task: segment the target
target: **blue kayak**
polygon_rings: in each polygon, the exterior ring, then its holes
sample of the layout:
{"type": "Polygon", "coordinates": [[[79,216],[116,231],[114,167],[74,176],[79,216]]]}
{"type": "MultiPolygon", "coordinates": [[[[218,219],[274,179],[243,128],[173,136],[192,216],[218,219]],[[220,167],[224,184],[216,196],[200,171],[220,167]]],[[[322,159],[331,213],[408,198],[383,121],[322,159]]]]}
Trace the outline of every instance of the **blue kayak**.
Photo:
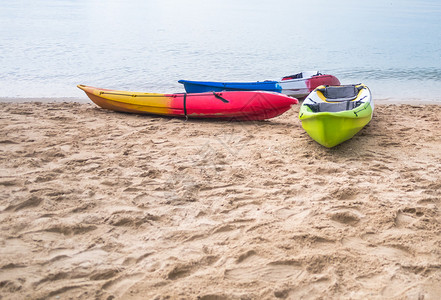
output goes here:
{"type": "Polygon", "coordinates": [[[282,89],[278,81],[247,82],[219,82],[199,81],[179,80],[178,82],[185,85],[184,86],[187,93],[201,93],[206,92],[237,91],[268,91],[281,93],[282,89]]]}

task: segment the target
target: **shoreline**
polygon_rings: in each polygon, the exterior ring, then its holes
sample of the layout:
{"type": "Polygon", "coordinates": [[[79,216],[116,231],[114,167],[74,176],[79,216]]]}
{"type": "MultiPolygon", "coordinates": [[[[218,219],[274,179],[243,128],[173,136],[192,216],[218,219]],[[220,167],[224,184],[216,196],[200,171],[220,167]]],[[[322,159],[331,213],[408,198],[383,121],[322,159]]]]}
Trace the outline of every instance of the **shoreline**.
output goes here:
{"type": "Polygon", "coordinates": [[[376,105],[372,121],[350,140],[330,149],[324,148],[308,137],[298,119],[299,104],[277,118],[260,122],[233,122],[174,118],[111,112],[91,104],[57,102],[0,103],[0,294],[6,299],[41,299],[64,298],[87,299],[306,299],[315,298],[350,299],[437,299],[441,293],[441,218],[441,105],[376,105]]]}
{"type": "MultiPolygon", "coordinates": [[[[28,98],[14,97],[0,97],[0,103],[28,103],[32,102],[51,103],[59,103],[63,102],[72,103],[79,103],[83,104],[92,103],[90,99],[86,97],[32,97],[28,98]]],[[[382,105],[393,104],[397,105],[401,104],[406,105],[441,105],[441,99],[430,101],[432,100],[410,99],[386,98],[379,99],[374,99],[374,103],[382,105]]]]}

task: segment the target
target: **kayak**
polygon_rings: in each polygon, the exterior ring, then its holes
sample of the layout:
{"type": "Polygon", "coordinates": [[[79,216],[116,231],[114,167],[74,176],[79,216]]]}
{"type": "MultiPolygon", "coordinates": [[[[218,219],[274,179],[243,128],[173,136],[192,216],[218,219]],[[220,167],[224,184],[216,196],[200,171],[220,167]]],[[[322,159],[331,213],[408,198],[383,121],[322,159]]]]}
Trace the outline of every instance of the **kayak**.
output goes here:
{"type": "Polygon", "coordinates": [[[221,82],[205,81],[201,81],[179,80],[178,82],[185,85],[184,86],[187,93],[194,93],[213,92],[230,91],[268,91],[281,93],[283,89],[279,86],[278,81],[271,81],[243,82],[221,82]]]}
{"type": "Polygon", "coordinates": [[[269,91],[281,93],[298,98],[303,98],[320,85],[340,85],[339,79],[332,75],[324,75],[315,71],[313,72],[304,72],[284,77],[279,81],[269,81],[271,80],[252,82],[225,82],[201,81],[179,80],[178,82],[184,85],[186,92],[191,93],[198,93],[214,91],[257,91],[255,90],[269,91]]]}
{"type": "Polygon", "coordinates": [[[282,93],[291,96],[298,98],[304,98],[313,91],[316,87],[323,85],[335,86],[340,85],[340,81],[335,76],[327,74],[322,74],[316,71],[311,72],[303,72],[296,74],[288,76],[283,77],[279,83],[279,84],[282,89],[282,93]]]}
{"type": "Polygon", "coordinates": [[[374,105],[370,90],[363,84],[355,85],[331,86],[320,86],[310,93],[301,105],[299,113],[299,118],[302,122],[302,126],[312,139],[324,146],[330,148],[335,146],[351,138],[365,126],[369,123],[373,115],[374,105]]]}
{"type": "Polygon", "coordinates": [[[263,120],[272,118],[280,115],[290,109],[292,105],[297,104],[298,100],[281,94],[261,91],[255,91],[249,92],[245,91],[229,92],[188,94],[184,93],[172,94],[148,93],[121,91],[97,88],[78,84],[78,88],[84,91],[93,102],[102,108],[120,112],[169,116],[200,118],[231,119],[242,120],[263,120]]]}

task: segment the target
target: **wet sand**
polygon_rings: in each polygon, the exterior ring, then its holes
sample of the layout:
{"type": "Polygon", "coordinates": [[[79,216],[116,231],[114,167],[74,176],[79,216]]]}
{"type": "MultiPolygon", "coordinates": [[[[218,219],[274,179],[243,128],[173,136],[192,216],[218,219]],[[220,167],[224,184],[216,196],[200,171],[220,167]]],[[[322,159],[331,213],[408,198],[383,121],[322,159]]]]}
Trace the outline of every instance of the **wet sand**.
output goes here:
{"type": "Polygon", "coordinates": [[[0,299],[300,299],[439,299],[441,292],[441,106],[376,104],[373,120],[354,138],[332,149],[326,149],[309,138],[298,120],[298,105],[280,117],[268,121],[247,123],[177,119],[116,113],[103,110],[93,104],[33,103],[0,103],[0,299]]]}

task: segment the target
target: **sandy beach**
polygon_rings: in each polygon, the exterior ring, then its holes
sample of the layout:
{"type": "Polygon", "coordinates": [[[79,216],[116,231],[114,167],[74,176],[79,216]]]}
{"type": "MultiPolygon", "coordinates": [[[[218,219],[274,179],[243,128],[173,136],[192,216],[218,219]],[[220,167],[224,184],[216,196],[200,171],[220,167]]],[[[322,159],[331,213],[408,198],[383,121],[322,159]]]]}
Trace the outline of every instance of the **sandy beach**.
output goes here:
{"type": "Polygon", "coordinates": [[[180,119],[117,113],[101,109],[93,104],[32,102],[28,103],[0,103],[0,299],[199,299],[203,300],[250,299],[441,299],[441,105],[376,104],[373,120],[354,138],[332,149],[326,149],[315,142],[304,132],[298,119],[299,104],[280,117],[264,122],[233,122],[180,119]]]}

